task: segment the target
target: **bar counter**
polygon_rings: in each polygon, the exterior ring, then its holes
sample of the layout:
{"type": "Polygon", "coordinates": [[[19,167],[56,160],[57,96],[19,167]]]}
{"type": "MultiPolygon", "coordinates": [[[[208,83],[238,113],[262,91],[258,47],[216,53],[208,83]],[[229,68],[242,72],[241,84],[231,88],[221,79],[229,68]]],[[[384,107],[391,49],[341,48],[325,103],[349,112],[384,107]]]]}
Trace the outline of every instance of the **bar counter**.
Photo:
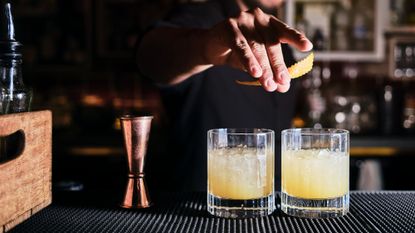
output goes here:
{"type": "MultiPolygon", "coordinates": [[[[233,232],[319,232],[415,232],[415,191],[380,191],[374,192],[352,191],[350,197],[350,212],[344,217],[328,219],[310,219],[296,218],[285,215],[278,208],[272,215],[261,218],[235,219],[227,219],[214,217],[208,214],[206,203],[206,193],[165,193],[154,196],[154,206],[144,210],[134,210],[122,209],[114,205],[107,205],[103,202],[96,199],[96,203],[102,203],[103,205],[86,202],[72,202],[68,199],[62,198],[34,215],[29,219],[14,228],[10,232],[112,232],[233,232]]],[[[107,202],[114,203],[114,197],[107,202]]]]}

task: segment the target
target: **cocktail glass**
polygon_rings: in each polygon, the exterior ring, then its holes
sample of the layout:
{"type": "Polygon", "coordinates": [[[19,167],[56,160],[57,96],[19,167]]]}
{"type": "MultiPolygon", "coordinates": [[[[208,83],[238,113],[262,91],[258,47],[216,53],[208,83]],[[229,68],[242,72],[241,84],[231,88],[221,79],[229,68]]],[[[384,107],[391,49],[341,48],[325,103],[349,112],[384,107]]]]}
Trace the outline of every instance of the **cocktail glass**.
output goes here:
{"type": "Polygon", "coordinates": [[[346,130],[334,129],[289,129],[282,131],[282,158],[281,207],[282,211],[289,215],[300,217],[321,218],[342,216],[348,213],[349,209],[349,132],[346,130]]]}
{"type": "Polygon", "coordinates": [[[264,216],[271,214],[275,209],[274,186],[274,131],[266,129],[225,129],[213,129],[208,131],[208,211],[213,215],[221,217],[236,218],[242,218],[264,216]]]}

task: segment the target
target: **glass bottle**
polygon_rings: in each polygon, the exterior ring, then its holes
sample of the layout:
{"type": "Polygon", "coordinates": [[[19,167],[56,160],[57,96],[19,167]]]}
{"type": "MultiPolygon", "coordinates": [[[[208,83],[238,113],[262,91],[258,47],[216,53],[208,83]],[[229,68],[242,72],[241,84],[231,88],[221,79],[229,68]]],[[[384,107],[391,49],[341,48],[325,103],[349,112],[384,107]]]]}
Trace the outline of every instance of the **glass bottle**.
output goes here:
{"type": "Polygon", "coordinates": [[[6,3],[4,7],[4,11],[0,13],[0,82],[1,98],[0,96],[1,103],[0,114],[16,113],[30,111],[32,96],[32,90],[24,85],[22,75],[22,55],[21,51],[22,47],[21,43],[15,40],[14,26],[10,3],[6,3]]]}
{"type": "MultiPolygon", "coordinates": [[[[14,26],[10,3],[5,3],[3,11],[0,11],[0,115],[4,114],[15,113],[30,111],[32,96],[32,90],[24,85],[22,77],[22,54],[21,52],[22,44],[15,40],[14,26]]],[[[11,158],[10,149],[14,149],[17,141],[12,137],[0,137],[0,162],[7,161],[10,156],[11,158]]]]}

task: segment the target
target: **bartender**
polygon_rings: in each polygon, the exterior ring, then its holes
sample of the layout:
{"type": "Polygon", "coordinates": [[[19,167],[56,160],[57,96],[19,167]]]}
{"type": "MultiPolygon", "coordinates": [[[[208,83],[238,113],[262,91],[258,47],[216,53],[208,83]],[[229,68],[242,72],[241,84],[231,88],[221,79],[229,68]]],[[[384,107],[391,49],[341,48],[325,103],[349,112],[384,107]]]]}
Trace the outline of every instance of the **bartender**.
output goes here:
{"type": "Polygon", "coordinates": [[[294,111],[295,82],[292,83],[287,69],[294,61],[289,45],[300,51],[308,51],[312,49],[312,43],[301,33],[289,27],[277,18],[265,12],[273,12],[281,5],[281,0],[217,0],[178,6],[164,21],[159,23],[142,37],[138,44],[137,57],[138,66],[142,74],[155,82],[159,86],[169,123],[167,141],[157,145],[165,148],[166,153],[161,155],[151,154],[151,147],[146,168],[151,188],[181,191],[204,191],[207,187],[207,130],[214,128],[266,128],[274,130],[277,136],[276,151],[276,173],[277,189],[280,175],[280,151],[279,136],[282,129],[289,128],[294,111]],[[254,78],[260,81],[262,88],[237,85],[235,80],[250,81],[254,78]]]}

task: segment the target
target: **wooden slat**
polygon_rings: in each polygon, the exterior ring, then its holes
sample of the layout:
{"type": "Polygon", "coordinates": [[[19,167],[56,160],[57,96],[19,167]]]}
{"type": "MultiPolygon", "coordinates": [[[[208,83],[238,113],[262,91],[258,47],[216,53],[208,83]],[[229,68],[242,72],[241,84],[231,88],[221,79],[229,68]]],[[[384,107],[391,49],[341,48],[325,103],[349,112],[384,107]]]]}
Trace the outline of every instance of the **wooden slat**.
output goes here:
{"type": "Polygon", "coordinates": [[[31,210],[29,210],[18,216],[12,220],[5,224],[4,229],[6,233],[8,231],[20,223],[27,219],[31,216],[31,210]]]}

